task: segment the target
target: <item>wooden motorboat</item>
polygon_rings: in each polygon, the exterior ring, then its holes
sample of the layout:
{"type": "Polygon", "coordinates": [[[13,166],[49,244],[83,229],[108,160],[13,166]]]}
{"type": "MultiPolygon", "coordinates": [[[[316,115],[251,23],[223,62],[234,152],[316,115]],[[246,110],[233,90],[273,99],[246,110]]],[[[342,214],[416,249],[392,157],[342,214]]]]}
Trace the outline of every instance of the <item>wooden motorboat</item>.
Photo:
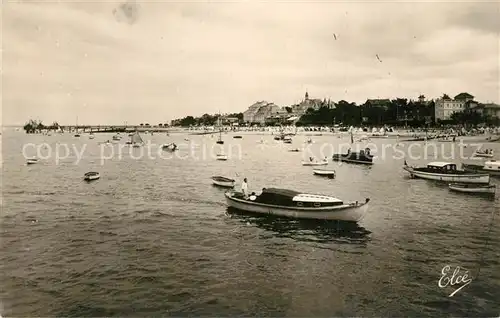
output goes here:
{"type": "Polygon", "coordinates": [[[348,221],[356,222],[361,220],[365,216],[370,199],[368,198],[363,202],[353,202],[345,203],[341,200],[333,197],[321,195],[303,193],[292,190],[273,188],[265,189],[258,195],[253,194],[247,198],[241,192],[229,191],[225,193],[226,201],[229,207],[244,211],[265,214],[269,214],[293,218],[306,219],[318,219],[348,221]]]}
{"type": "Polygon", "coordinates": [[[235,181],[236,180],[221,176],[214,176],[210,179],[212,179],[213,184],[217,186],[229,188],[233,188],[235,185],[235,181]]]}
{"type": "Polygon", "coordinates": [[[332,178],[334,178],[336,174],[335,170],[329,169],[313,169],[313,174],[321,176],[326,176],[332,178]]]}
{"type": "Polygon", "coordinates": [[[91,181],[96,180],[100,178],[100,174],[97,172],[87,172],[86,174],[85,172],[84,179],[86,181],[91,181]]]}
{"type": "Polygon", "coordinates": [[[373,164],[373,158],[374,156],[370,154],[370,150],[371,149],[367,148],[365,150],[361,150],[358,152],[353,152],[349,150],[346,154],[335,154],[331,157],[334,161],[338,161],[350,163],[361,164],[366,164],[370,165],[373,164]]]}
{"type": "Polygon", "coordinates": [[[307,161],[302,161],[302,165],[305,166],[317,166],[328,165],[328,160],[324,159],[326,160],[318,161],[313,160],[307,161]]]}
{"type": "Polygon", "coordinates": [[[178,148],[176,144],[174,143],[169,143],[171,144],[166,144],[162,145],[162,150],[171,151],[176,151],[178,148]]]}
{"type": "Polygon", "coordinates": [[[450,185],[449,183],[449,189],[454,191],[466,193],[485,194],[495,194],[496,188],[496,186],[494,185],[487,184],[483,185],[471,184],[455,183],[451,183],[450,185]]]}
{"type": "Polygon", "coordinates": [[[26,162],[27,164],[28,165],[35,164],[39,162],[40,161],[36,158],[29,158],[29,160],[28,158],[26,162]]]}
{"type": "Polygon", "coordinates": [[[228,160],[228,159],[227,155],[223,154],[217,154],[216,157],[217,160],[224,161],[228,160]]]}
{"type": "Polygon", "coordinates": [[[473,155],[476,157],[492,158],[494,155],[494,153],[492,149],[487,149],[485,150],[479,150],[475,151],[473,155]]]}
{"type": "Polygon", "coordinates": [[[447,162],[434,162],[428,163],[426,167],[416,167],[408,166],[405,160],[405,164],[402,168],[409,173],[411,178],[420,178],[424,179],[457,183],[489,184],[490,180],[490,174],[469,172],[457,169],[456,164],[447,162]]]}
{"type": "Polygon", "coordinates": [[[483,173],[487,173],[491,175],[492,176],[500,176],[500,162],[499,162],[495,160],[489,160],[491,161],[486,161],[483,165],[471,164],[462,164],[462,168],[466,171],[478,172],[483,173]]]}

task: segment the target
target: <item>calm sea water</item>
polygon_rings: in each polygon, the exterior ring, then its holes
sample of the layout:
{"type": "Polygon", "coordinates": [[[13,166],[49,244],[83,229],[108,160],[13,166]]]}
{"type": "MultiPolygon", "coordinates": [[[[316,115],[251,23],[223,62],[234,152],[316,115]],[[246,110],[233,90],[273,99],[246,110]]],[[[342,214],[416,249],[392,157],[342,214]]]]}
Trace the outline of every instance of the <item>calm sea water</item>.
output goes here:
{"type": "MultiPolygon", "coordinates": [[[[293,153],[275,143],[270,136],[244,135],[243,139],[232,139],[230,134],[224,136],[226,153],[235,152],[227,162],[199,158],[205,151],[209,152],[216,139],[208,136],[166,135],[143,136],[145,140],[163,143],[174,141],[180,144],[187,138],[199,144],[192,156],[182,144],[179,152],[184,158],[132,159],[126,147],[121,159],[116,156],[101,165],[98,142],[112,137],[98,134],[92,141],[85,134],[79,139],[69,135],[26,135],[22,132],[4,131],[2,138],[3,171],[2,180],[3,205],[1,250],[2,276],[2,316],[149,316],[153,315],[284,316],[498,316],[500,312],[500,200],[453,193],[444,185],[424,180],[410,180],[402,169],[402,159],[395,159],[389,154],[371,167],[332,163],[338,174],[334,180],[313,176],[310,167],[301,166],[302,153],[293,153]],[[369,215],[357,225],[331,222],[303,221],[254,216],[227,210],[222,190],[210,185],[213,174],[248,179],[250,191],[273,186],[334,195],[345,200],[371,198],[369,215]],[[78,150],[87,143],[82,160],[76,165],[74,155],[56,164],[54,157],[27,167],[21,151],[25,143],[49,143],[45,150],[54,149],[56,143],[75,144],[78,150]],[[441,288],[437,285],[445,265],[464,267],[473,281],[452,297],[448,297],[458,286],[441,288]],[[100,171],[101,179],[91,183],[82,182],[82,175],[88,171],[100,171]],[[262,138],[267,142],[262,147],[256,143],[262,138]]],[[[349,140],[330,136],[315,137],[311,149],[317,152],[325,142],[336,145],[349,140]]],[[[291,147],[302,148],[305,137],[296,137],[291,147]]],[[[434,160],[422,158],[408,163],[421,164],[434,160]]],[[[391,139],[374,141],[377,146],[395,141],[391,139]]],[[[500,153],[500,143],[489,146],[500,153]]],[[[444,150],[449,153],[452,145],[446,144],[444,150]]],[[[471,154],[473,149],[469,146],[464,152],[471,154]]]]}

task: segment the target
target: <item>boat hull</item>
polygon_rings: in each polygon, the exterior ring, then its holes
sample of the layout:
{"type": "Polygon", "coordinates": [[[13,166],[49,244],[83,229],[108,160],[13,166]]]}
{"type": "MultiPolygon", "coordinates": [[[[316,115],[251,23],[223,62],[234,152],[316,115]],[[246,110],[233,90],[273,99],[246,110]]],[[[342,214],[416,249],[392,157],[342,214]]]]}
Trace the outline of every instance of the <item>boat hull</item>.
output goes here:
{"type": "Polygon", "coordinates": [[[244,211],[261,214],[273,215],[299,219],[335,220],[339,221],[360,222],[366,214],[368,209],[368,202],[364,203],[357,203],[345,204],[341,206],[316,208],[310,208],[288,207],[277,206],[252,202],[247,200],[239,199],[232,197],[230,193],[225,193],[226,201],[229,207],[244,211]]]}
{"type": "Polygon", "coordinates": [[[224,181],[216,180],[212,179],[213,185],[228,188],[234,188],[235,184],[235,182],[233,181],[224,181]]]}
{"type": "Polygon", "coordinates": [[[328,165],[328,162],[326,161],[322,162],[302,162],[302,165],[305,166],[321,166],[328,165]]]}
{"type": "Polygon", "coordinates": [[[312,174],[324,176],[329,176],[334,177],[335,175],[335,171],[323,170],[318,169],[314,169],[312,174]]]}
{"type": "Polygon", "coordinates": [[[453,183],[465,183],[484,184],[488,184],[490,181],[490,176],[487,174],[460,174],[460,175],[432,173],[419,171],[414,169],[410,167],[404,167],[404,171],[405,170],[410,173],[411,178],[412,177],[430,180],[441,181],[453,183]]]}
{"type": "Polygon", "coordinates": [[[485,187],[469,188],[462,187],[457,185],[450,184],[449,187],[450,190],[458,192],[476,194],[495,194],[496,188],[494,185],[485,187]]]}
{"type": "Polygon", "coordinates": [[[492,158],[493,158],[494,155],[492,154],[486,154],[478,153],[474,153],[474,157],[492,158]]]}

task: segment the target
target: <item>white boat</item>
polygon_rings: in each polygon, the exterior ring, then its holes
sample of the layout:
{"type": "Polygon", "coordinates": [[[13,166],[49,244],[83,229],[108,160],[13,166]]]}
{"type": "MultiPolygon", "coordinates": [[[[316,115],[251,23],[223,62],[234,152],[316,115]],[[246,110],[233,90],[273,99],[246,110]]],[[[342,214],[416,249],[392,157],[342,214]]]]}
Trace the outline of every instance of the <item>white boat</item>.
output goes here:
{"type": "Polygon", "coordinates": [[[26,163],[29,165],[38,163],[40,161],[36,158],[29,158],[26,163]]]}
{"type": "Polygon", "coordinates": [[[305,166],[317,166],[328,165],[328,160],[324,159],[326,160],[318,161],[313,160],[307,161],[302,161],[302,165],[305,166]]]}
{"type": "Polygon", "coordinates": [[[303,219],[317,219],[330,220],[349,221],[356,222],[361,220],[366,214],[369,200],[368,198],[363,202],[354,202],[344,203],[342,200],[332,197],[321,195],[303,193],[292,190],[271,188],[267,189],[265,188],[260,195],[253,194],[247,199],[241,192],[229,191],[225,193],[226,201],[228,206],[239,210],[257,213],[303,219]]]}
{"type": "Polygon", "coordinates": [[[494,154],[494,152],[491,148],[490,150],[487,149],[482,151],[480,150],[475,151],[473,155],[476,157],[493,158],[494,154]]]}
{"type": "Polygon", "coordinates": [[[500,162],[499,162],[495,160],[489,160],[491,161],[486,161],[483,165],[469,164],[462,164],[462,168],[467,171],[469,171],[487,173],[493,176],[500,176],[500,162]]]}
{"type": "Polygon", "coordinates": [[[214,176],[210,179],[212,179],[213,184],[219,186],[229,188],[233,188],[235,185],[235,180],[233,179],[228,178],[220,176],[214,176]]]}
{"type": "Polygon", "coordinates": [[[96,180],[100,178],[100,174],[97,172],[87,172],[86,174],[85,172],[84,179],[86,181],[91,181],[96,180]]]}
{"type": "Polygon", "coordinates": [[[283,139],[283,143],[291,144],[292,142],[292,138],[289,136],[285,136],[283,139]]]}
{"type": "Polygon", "coordinates": [[[116,141],[117,141],[121,140],[121,136],[117,134],[118,135],[115,135],[111,138],[116,141]]]}
{"type": "Polygon", "coordinates": [[[225,161],[228,160],[228,159],[227,155],[223,154],[217,154],[216,157],[217,160],[225,161]]]}
{"type": "Polygon", "coordinates": [[[91,134],[90,132],[89,139],[94,139],[95,137],[92,132],[91,134]]]}
{"type": "Polygon", "coordinates": [[[334,178],[336,173],[335,170],[329,169],[313,169],[313,174],[322,176],[326,176],[334,178]]]}
{"type": "Polygon", "coordinates": [[[406,160],[403,169],[410,173],[410,177],[455,183],[466,183],[485,184],[489,184],[490,180],[489,174],[468,172],[464,170],[457,170],[456,164],[447,162],[431,162],[425,167],[412,167],[407,165],[406,160]]]}
{"type": "Polygon", "coordinates": [[[452,183],[450,184],[449,185],[449,189],[454,191],[466,193],[488,194],[495,194],[496,187],[497,186],[488,184],[486,185],[466,184],[456,183],[452,183]]]}
{"type": "Polygon", "coordinates": [[[132,147],[138,148],[144,145],[144,142],[140,136],[138,132],[137,132],[131,137],[131,141],[132,147]]]}

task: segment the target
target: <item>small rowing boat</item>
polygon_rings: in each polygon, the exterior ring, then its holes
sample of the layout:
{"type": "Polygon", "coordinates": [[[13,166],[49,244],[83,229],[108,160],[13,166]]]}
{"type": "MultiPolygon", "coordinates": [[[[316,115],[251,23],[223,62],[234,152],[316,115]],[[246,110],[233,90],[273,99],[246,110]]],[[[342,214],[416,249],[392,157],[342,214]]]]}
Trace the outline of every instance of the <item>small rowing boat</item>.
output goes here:
{"type": "Polygon", "coordinates": [[[327,169],[313,169],[313,174],[316,175],[322,176],[326,176],[330,178],[335,178],[335,170],[327,169]]]}
{"type": "Polygon", "coordinates": [[[214,176],[210,179],[212,179],[213,184],[217,186],[229,188],[233,188],[235,184],[235,181],[236,180],[221,176],[214,176]]]}
{"type": "Polygon", "coordinates": [[[227,155],[223,154],[217,154],[216,157],[217,160],[224,161],[228,160],[228,159],[227,155]]]}
{"type": "Polygon", "coordinates": [[[29,158],[26,163],[29,165],[38,163],[40,161],[36,158],[29,158]]]}
{"type": "Polygon", "coordinates": [[[87,172],[86,174],[85,172],[84,179],[86,181],[91,181],[96,180],[100,178],[100,174],[97,172],[87,172]]]}
{"type": "Polygon", "coordinates": [[[328,165],[328,160],[324,159],[326,160],[318,161],[313,160],[307,161],[302,161],[302,165],[305,166],[317,166],[328,165]]]}
{"type": "Polygon", "coordinates": [[[466,193],[485,194],[495,194],[496,187],[497,186],[488,184],[486,185],[470,184],[454,183],[450,183],[449,185],[449,189],[453,191],[466,193]]]}

